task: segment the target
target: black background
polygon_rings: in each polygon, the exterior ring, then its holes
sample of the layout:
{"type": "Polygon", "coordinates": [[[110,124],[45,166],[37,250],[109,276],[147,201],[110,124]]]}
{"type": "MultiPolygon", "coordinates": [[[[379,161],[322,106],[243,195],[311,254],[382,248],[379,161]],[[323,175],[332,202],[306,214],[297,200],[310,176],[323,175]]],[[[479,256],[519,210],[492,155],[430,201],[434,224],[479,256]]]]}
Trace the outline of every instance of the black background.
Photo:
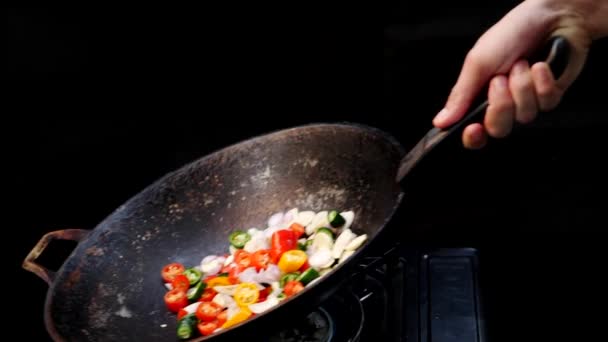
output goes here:
{"type": "MultiPolygon", "coordinates": [[[[40,341],[47,339],[42,318],[46,284],[20,268],[23,258],[45,232],[70,227],[91,228],[135,193],[167,172],[219,148],[268,131],[316,121],[354,121],[376,126],[393,134],[408,148],[426,132],[435,113],[440,109],[458,73],[462,59],[479,35],[516,3],[504,1],[482,5],[473,4],[386,2],[374,8],[301,4],[270,6],[231,4],[225,8],[173,8],[165,4],[127,8],[123,6],[30,8],[6,9],[1,19],[7,28],[3,83],[8,86],[4,100],[5,136],[11,160],[6,166],[17,175],[9,183],[19,190],[11,199],[10,215],[17,223],[7,244],[10,277],[28,293],[14,314],[23,340],[40,341]]],[[[435,151],[405,182],[408,197],[392,230],[406,245],[473,246],[482,250],[482,288],[487,294],[488,322],[493,340],[584,339],[602,331],[603,317],[593,311],[606,305],[603,231],[608,227],[605,217],[608,207],[604,194],[608,188],[606,159],[608,115],[605,105],[608,50],[605,40],[595,45],[586,68],[557,110],[546,114],[531,125],[516,130],[508,139],[493,141],[482,151],[464,151],[455,139],[435,151]]],[[[40,262],[57,269],[72,245],[56,243],[40,262]]]]}

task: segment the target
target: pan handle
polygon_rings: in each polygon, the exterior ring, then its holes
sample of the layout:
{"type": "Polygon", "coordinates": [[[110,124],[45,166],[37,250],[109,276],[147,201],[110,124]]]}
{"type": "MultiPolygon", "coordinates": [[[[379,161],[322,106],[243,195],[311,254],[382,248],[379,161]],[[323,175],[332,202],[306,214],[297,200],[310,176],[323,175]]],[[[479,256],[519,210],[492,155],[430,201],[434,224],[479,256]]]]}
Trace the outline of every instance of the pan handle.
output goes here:
{"type": "MultiPolygon", "coordinates": [[[[442,129],[435,127],[430,130],[401,161],[396,180],[400,182],[405,176],[426,154],[447,137],[460,131],[460,129],[475,121],[481,121],[485,115],[488,104],[487,98],[485,101],[467,114],[459,121],[447,129],[442,129]]],[[[540,53],[541,56],[547,56],[545,60],[548,64],[556,80],[561,77],[567,66],[570,58],[571,46],[567,39],[562,36],[557,35],[552,37],[540,53]]],[[[534,57],[533,60],[539,60],[534,57]]]]}
{"type": "Polygon", "coordinates": [[[44,280],[49,286],[53,283],[55,276],[55,271],[52,271],[36,263],[36,259],[40,256],[52,240],[68,240],[80,242],[82,240],[90,233],[90,230],[78,229],[64,229],[50,232],[44,235],[26,257],[22,264],[23,268],[35,274],[44,280]]]}

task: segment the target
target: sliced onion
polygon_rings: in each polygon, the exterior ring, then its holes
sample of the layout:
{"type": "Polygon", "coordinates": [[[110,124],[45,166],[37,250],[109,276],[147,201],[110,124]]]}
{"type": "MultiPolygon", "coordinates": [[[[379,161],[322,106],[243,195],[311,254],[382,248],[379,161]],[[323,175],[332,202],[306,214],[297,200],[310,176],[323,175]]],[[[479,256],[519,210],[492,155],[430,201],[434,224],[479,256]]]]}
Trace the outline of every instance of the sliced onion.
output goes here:
{"type": "Polygon", "coordinates": [[[310,224],[315,216],[315,212],[311,211],[302,211],[304,212],[299,212],[295,222],[302,225],[302,226],[306,226],[310,224]]]}
{"type": "Polygon", "coordinates": [[[339,260],[339,263],[341,263],[343,262],[355,253],[355,251],[353,250],[345,250],[341,256],[339,260]]]}
{"type": "Polygon", "coordinates": [[[265,301],[249,305],[249,310],[255,314],[259,314],[264,312],[279,304],[279,300],[275,297],[273,297],[269,296],[265,301]]]}
{"type": "Polygon", "coordinates": [[[282,229],[284,229],[279,226],[275,226],[271,227],[268,227],[268,228],[264,230],[264,237],[268,243],[270,241],[273,234],[277,231],[282,229]]]}
{"type": "Polygon", "coordinates": [[[340,257],[348,244],[354,239],[356,235],[349,229],[345,228],[342,232],[336,239],[333,247],[332,254],[335,259],[341,258],[340,257]]]}
{"type": "Polygon", "coordinates": [[[333,262],[332,251],[326,248],[322,248],[317,250],[310,256],[310,257],[308,261],[310,266],[316,269],[320,269],[324,267],[326,265],[332,262],[333,262]]]}
{"type": "Polygon", "coordinates": [[[349,229],[353,222],[355,217],[355,215],[353,211],[346,211],[348,212],[343,212],[339,214],[345,219],[345,223],[342,228],[343,229],[349,229]]]}
{"type": "Polygon", "coordinates": [[[296,208],[292,208],[294,209],[289,210],[284,216],[281,222],[282,226],[286,228],[288,228],[293,223],[294,223],[298,215],[298,209],[296,208]]]}
{"type": "Polygon", "coordinates": [[[228,258],[227,257],[224,263],[224,266],[227,266],[231,264],[234,260],[234,255],[231,254],[228,258]]]}
{"type": "Polygon", "coordinates": [[[367,238],[367,234],[364,234],[360,236],[353,239],[345,248],[346,251],[353,251],[357,249],[365,242],[367,238]]]}
{"type": "Polygon", "coordinates": [[[251,236],[253,236],[263,231],[256,228],[251,228],[246,232],[251,236]]]}
{"type": "Polygon", "coordinates": [[[265,270],[261,271],[260,272],[256,277],[257,282],[262,283],[272,283],[280,280],[281,272],[278,266],[274,264],[269,264],[265,270]]]}
{"type": "Polygon", "coordinates": [[[243,271],[238,275],[238,279],[242,282],[256,282],[257,280],[257,276],[258,274],[255,268],[256,267],[249,267],[243,271]]]}
{"type": "Polygon", "coordinates": [[[321,211],[315,215],[310,224],[306,226],[306,234],[309,235],[315,233],[318,228],[322,227],[329,226],[328,216],[328,212],[326,211],[321,211]]]}
{"type": "Polygon", "coordinates": [[[173,289],[173,287],[171,283],[165,283],[165,286],[169,291],[173,289]]]}
{"type": "Polygon", "coordinates": [[[235,304],[236,305],[228,306],[227,315],[227,320],[229,320],[235,315],[242,310],[239,306],[235,304]]]}
{"type": "Polygon", "coordinates": [[[202,259],[201,264],[201,269],[203,264],[207,264],[219,257],[216,255],[209,255],[202,259]]]}
{"type": "Polygon", "coordinates": [[[278,213],[276,213],[271,216],[268,221],[268,227],[273,227],[278,225],[282,222],[284,215],[283,211],[278,213]]]}
{"type": "Polygon", "coordinates": [[[249,253],[253,253],[259,250],[264,249],[269,249],[270,245],[268,241],[265,237],[264,232],[259,231],[261,232],[255,234],[251,236],[251,238],[245,245],[243,249],[244,250],[249,253]]]}
{"type": "Polygon", "coordinates": [[[228,307],[229,309],[231,306],[235,306],[237,305],[234,299],[229,295],[221,293],[217,293],[219,294],[216,294],[212,301],[212,302],[217,304],[224,308],[228,307]]]}
{"type": "Polygon", "coordinates": [[[194,303],[189,305],[184,308],[184,310],[188,313],[186,314],[191,314],[196,312],[196,310],[201,303],[202,302],[196,302],[194,303]]]}
{"type": "Polygon", "coordinates": [[[218,293],[224,294],[228,295],[233,296],[235,292],[238,285],[228,285],[224,286],[214,286],[213,289],[214,290],[218,293]]]}

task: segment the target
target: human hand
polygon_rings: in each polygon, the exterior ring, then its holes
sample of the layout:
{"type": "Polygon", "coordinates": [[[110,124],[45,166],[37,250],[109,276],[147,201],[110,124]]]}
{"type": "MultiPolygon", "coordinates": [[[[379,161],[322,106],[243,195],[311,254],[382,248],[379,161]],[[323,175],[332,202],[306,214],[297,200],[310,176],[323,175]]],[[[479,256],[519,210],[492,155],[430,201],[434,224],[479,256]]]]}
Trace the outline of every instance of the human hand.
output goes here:
{"type": "Polygon", "coordinates": [[[432,122],[436,127],[445,128],[457,122],[465,115],[478,93],[489,81],[488,96],[488,106],[483,123],[470,124],[463,131],[462,140],[465,147],[473,149],[484,147],[488,135],[495,138],[505,138],[511,131],[514,121],[525,124],[532,122],[538,113],[554,109],[559,103],[563,95],[576,79],[584,67],[589,48],[593,40],[608,35],[608,0],[526,0],[512,10],[497,23],[482,35],[467,55],[458,79],[449,96],[444,109],[439,112],[432,122]],[[546,62],[540,62],[530,65],[526,59],[527,55],[533,52],[553,35],[561,35],[569,41],[572,52],[569,58],[569,64],[560,78],[555,80],[546,62]]]}

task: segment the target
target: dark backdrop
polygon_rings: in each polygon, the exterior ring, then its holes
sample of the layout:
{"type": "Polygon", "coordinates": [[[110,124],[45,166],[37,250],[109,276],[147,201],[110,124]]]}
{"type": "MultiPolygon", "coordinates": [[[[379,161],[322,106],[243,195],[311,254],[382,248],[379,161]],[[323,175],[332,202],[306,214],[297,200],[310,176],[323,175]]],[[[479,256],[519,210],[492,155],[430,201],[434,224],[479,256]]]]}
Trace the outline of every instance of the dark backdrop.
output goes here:
{"type": "MultiPolygon", "coordinates": [[[[356,121],[376,126],[395,135],[408,148],[430,127],[430,119],[440,109],[456,77],[463,57],[477,37],[516,2],[420,3],[389,1],[373,8],[300,5],[260,8],[171,8],[167,4],[134,8],[120,6],[7,9],[1,17],[8,30],[2,80],[8,87],[4,109],[11,150],[17,159],[8,166],[17,171],[17,193],[10,213],[20,224],[11,234],[9,265],[12,277],[27,290],[27,298],[13,315],[20,327],[23,340],[45,340],[42,316],[46,287],[41,280],[19,268],[24,256],[46,231],[68,227],[91,228],[124,201],[163,174],[223,146],[267,131],[315,121],[356,121]]],[[[607,204],[604,195],[608,187],[605,134],[608,124],[605,100],[608,51],[606,42],[598,42],[587,67],[558,110],[515,132],[508,140],[492,141],[484,151],[464,151],[455,139],[439,149],[415,170],[405,185],[409,196],[392,231],[406,244],[442,246],[463,245],[481,248],[489,323],[495,340],[534,340],[567,337],[580,340],[599,332],[602,316],[591,313],[605,302],[605,281],[598,279],[606,259],[602,254],[607,204]]],[[[42,260],[56,269],[72,245],[56,244],[42,260]]]]}

